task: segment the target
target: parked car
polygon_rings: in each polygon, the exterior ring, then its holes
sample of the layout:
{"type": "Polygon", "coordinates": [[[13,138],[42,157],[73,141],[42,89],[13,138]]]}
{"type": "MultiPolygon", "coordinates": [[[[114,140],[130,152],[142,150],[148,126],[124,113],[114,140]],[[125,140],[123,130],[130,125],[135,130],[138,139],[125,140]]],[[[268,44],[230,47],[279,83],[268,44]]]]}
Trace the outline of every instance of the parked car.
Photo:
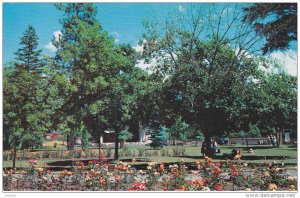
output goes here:
{"type": "Polygon", "coordinates": [[[217,143],[220,145],[228,144],[229,142],[229,138],[226,136],[221,136],[217,138],[217,143]]]}

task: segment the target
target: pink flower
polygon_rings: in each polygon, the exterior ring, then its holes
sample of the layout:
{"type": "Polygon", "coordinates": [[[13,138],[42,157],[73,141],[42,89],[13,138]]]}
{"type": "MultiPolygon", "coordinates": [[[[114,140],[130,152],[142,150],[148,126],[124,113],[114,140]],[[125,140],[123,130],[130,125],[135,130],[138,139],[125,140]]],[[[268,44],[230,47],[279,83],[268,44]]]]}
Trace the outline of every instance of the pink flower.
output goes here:
{"type": "Polygon", "coordinates": [[[145,191],[146,190],[146,186],[145,183],[143,183],[137,182],[139,183],[135,183],[132,187],[128,188],[129,191],[145,191]]]}
{"type": "Polygon", "coordinates": [[[106,183],[107,182],[103,179],[100,179],[99,182],[100,185],[102,185],[106,183]]]}
{"type": "Polygon", "coordinates": [[[233,175],[234,176],[236,177],[240,174],[238,172],[234,172],[233,175]]]}
{"type": "Polygon", "coordinates": [[[232,165],[230,166],[231,170],[235,172],[236,170],[236,165],[232,165]]]}
{"type": "Polygon", "coordinates": [[[163,163],[161,163],[159,167],[161,171],[164,171],[164,167],[165,168],[163,163]]]}
{"type": "Polygon", "coordinates": [[[180,176],[178,175],[180,174],[176,171],[172,173],[174,174],[173,175],[176,177],[180,176]]]}
{"type": "Polygon", "coordinates": [[[116,181],[118,181],[122,178],[120,177],[122,176],[118,175],[116,176],[115,177],[116,181]]]}
{"type": "Polygon", "coordinates": [[[215,189],[218,191],[222,191],[223,190],[222,185],[218,183],[218,184],[215,185],[215,189]]]}

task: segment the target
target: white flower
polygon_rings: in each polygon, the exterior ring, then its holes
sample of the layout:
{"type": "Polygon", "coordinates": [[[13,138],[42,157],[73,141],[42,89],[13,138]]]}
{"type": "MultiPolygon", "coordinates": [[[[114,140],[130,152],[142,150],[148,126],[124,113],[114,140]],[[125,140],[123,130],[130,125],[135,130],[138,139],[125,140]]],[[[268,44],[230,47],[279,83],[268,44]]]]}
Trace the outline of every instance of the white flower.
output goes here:
{"type": "Polygon", "coordinates": [[[150,166],[153,166],[157,163],[155,162],[151,162],[147,164],[150,166]]]}
{"type": "Polygon", "coordinates": [[[205,191],[210,191],[210,188],[208,187],[202,187],[202,190],[205,191]]]}

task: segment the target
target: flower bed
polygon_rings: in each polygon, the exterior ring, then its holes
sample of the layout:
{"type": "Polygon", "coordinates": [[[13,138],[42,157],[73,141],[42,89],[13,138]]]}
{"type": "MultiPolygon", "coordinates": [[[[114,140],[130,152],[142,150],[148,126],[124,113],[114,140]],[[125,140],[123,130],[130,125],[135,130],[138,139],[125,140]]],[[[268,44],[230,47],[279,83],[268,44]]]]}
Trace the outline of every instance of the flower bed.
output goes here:
{"type": "Polygon", "coordinates": [[[296,190],[297,182],[297,177],[290,176],[281,168],[270,162],[266,162],[264,168],[255,166],[249,167],[247,163],[242,163],[238,160],[225,160],[218,162],[213,162],[211,158],[205,157],[204,160],[194,161],[198,170],[188,170],[183,160],[167,167],[162,163],[149,163],[146,170],[138,170],[124,162],[119,162],[116,164],[111,164],[104,159],[103,161],[89,161],[86,165],[82,162],[78,161],[72,171],[50,172],[46,166],[38,168],[36,160],[29,160],[29,168],[22,170],[13,169],[4,171],[3,178],[4,191],[237,191],[247,191],[251,190],[258,191],[289,190],[296,190]]]}

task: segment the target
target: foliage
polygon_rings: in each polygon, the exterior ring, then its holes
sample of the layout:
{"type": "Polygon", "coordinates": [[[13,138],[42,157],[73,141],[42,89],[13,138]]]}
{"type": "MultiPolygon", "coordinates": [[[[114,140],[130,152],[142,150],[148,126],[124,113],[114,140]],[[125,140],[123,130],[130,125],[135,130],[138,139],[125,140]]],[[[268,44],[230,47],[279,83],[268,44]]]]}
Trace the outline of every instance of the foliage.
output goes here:
{"type": "Polygon", "coordinates": [[[175,144],[175,140],[179,139],[180,140],[187,140],[187,134],[189,129],[189,125],[183,121],[182,122],[182,117],[178,117],[175,122],[170,128],[168,131],[169,133],[169,137],[175,144]]]}
{"type": "MultiPolygon", "coordinates": [[[[154,69],[157,79],[162,79],[157,81],[158,87],[152,94],[152,107],[152,111],[157,111],[161,120],[168,127],[176,123],[176,117],[181,116],[183,121],[188,124],[197,131],[201,130],[207,140],[214,135],[220,135],[224,133],[240,127],[239,125],[245,120],[236,120],[232,119],[233,115],[237,117],[237,112],[234,107],[241,108],[242,104],[238,102],[240,95],[239,90],[244,88],[249,82],[249,78],[255,78],[258,74],[258,61],[254,58],[247,57],[244,50],[250,49],[250,46],[255,44],[256,39],[249,40],[245,36],[244,32],[251,31],[246,26],[235,24],[240,24],[239,20],[241,16],[239,12],[235,11],[231,15],[224,10],[228,7],[221,8],[221,14],[212,18],[212,13],[196,12],[205,9],[202,7],[188,10],[196,15],[190,16],[179,15],[176,17],[170,18],[163,22],[156,21],[154,20],[146,23],[147,33],[144,34],[145,41],[142,44],[144,48],[144,56],[150,59],[155,58],[159,64],[154,69]],[[201,34],[206,27],[210,27],[213,30],[204,33],[207,34],[206,39],[202,38],[201,34]],[[186,19],[194,22],[188,26],[183,23],[186,19]],[[235,49],[231,46],[239,46],[243,48],[235,49]],[[233,31],[238,32],[238,34],[229,34],[233,31]],[[228,21],[223,23],[227,15],[228,21]],[[241,123],[234,123],[238,121],[241,123]]],[[[238,8],[231,8],[235,10],[238,8]]]]}
{"type": "Polygon", "coordinates": [[[158,128],[160,129],[155,129],[151,131],[151,135],[149,139],[151,140],[150,146],[156,149],[158,148],[162,148],[165,144],[166,145],[167,136],[166,132],[166,128],[162,127],[158,128]]]}
{"type": "Polygon", "coordinates": [[[40,56],[41,56],[41,51],[43,50],[37,50],[38,44],[38,37],[35,29],[32,25],[28,25],[27,29],[24,32],[20,43],[21,47],[17,50],[16,54],[17,56],[16,60],[20,62],[21,64],[20,66],[24,69],[29,72],[38,72],[38,73],[42,72],[42,64],[40,56]]]}
{"type": "Polygon", "coordinates": [[[12,62],[10,66],[4,68],[3,84],[4,92],[4,113],[4,149],[20,147],[27,148],[40,147],[42,143],[44,133],[49,125],[49,118],[51,115],[51,110],[46,109],[47,99],[48,99],[47,90],[44,89],[45,81],[42,77],[42,69],[46,66],[42,63],[40,55],[41,50],[37,50],[38,40],[34,27],[29,25],[21,38],[20,47],[17,52],[17,62],[12,62]]]}
{"type": "Polygon", "coordinates": [[[81,138],[82,143],[82,147],[85,148],[87,148],[89,145],[89,140],[91,137],[91,135],[87,130],[86,128],[82,123],[80,129],[76,131],[76,136],[77,138],[81,138]]]}
{"type": "Polygon", "coordinates": [[[297,41],[297,3],[256,3],[250,5],[244,9],[245,15],[243,21],[252,25],[253,29],[259,34],[265,37],[266,43],[262,49],[265,54],[272,51],[277,50],[283,50],[288,49],[293,41],[297,41]]]}
{"type": "Polygon", "coordinates": [[[122,140],[127,140],[132,138],[133,136],[133,135],[130,131],[126,130],[122,130],[119,134],[119,139],[122,140]]]}
{"type": "Polygon", "coordinates": [[[96,19],[96,9],[94,5],[89,3],[79,4],[81,3],[69,3],[65,4],[57,4],[56,7],[64,12],[64,18],[60,20],[63,27],[61,37],[57,40],[52,40],[58,50],[56,56],[56,62],[61,68],[69,80],[66,85],[69,91],[65,94],[66,100],[62,108],[62,116],[70,119],[65,121],[70,129],[69,140],[69,148],[73,150],[74,131],[79,128],[80,121],[83,121],[86,126],[98,140],[100,135],[105,129],[117,127],[112,117],[117,113],[111,108],[110,104],[119,108],[114,101],[117,97],[113,94],[119,94],[116,87],[119,79],[121,70],[127,70],[124,68],[128,65],[127,60],[120,49],[115,45],[113,39],[108,36],[106,32],[102,30],[100,23],[96,19]]]}

